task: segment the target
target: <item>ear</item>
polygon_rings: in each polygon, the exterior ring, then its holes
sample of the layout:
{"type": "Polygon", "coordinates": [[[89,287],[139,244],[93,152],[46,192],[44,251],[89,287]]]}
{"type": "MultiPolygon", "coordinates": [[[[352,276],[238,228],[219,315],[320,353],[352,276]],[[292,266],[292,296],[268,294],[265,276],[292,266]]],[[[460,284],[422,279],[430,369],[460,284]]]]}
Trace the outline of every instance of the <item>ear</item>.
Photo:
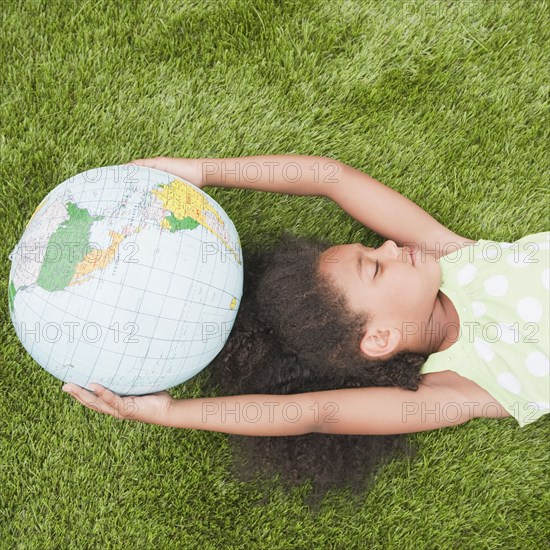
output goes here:
{"type": "Polygon", "coordinates": [[[372,329],[366,332],[361,341],[360,346],[361,351],[368,357],[372,359],[382,359],[387,358],[384,356],[391,356],[398,348],[401,336],[400,331],[394,328],[388,328],[384,329],[372,329]]]}

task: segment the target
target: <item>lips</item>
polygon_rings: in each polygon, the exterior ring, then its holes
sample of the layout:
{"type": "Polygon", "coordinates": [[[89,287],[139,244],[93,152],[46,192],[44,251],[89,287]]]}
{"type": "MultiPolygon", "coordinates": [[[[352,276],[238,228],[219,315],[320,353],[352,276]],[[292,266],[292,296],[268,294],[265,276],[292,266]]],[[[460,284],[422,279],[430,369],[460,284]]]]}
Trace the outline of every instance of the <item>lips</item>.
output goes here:
{"type": "Polygon", "coordinates": [[[415,266],[415,262],[414,258],[415,256],[415,252],[412,248],[408,248],[409,254],[410,254],[413,267],[415,266]]]}

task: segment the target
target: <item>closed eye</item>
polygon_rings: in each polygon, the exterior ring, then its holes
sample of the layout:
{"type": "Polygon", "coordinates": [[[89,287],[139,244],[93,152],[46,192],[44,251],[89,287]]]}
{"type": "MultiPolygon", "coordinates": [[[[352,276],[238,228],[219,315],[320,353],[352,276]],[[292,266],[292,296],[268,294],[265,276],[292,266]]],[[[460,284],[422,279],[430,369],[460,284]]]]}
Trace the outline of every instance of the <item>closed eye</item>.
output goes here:
{"type": "Polygon", "coordinates": [[[377,259],[376,262],[376,267],[373,279],[377,276],[379,269],[379,263],[377,259]]]}

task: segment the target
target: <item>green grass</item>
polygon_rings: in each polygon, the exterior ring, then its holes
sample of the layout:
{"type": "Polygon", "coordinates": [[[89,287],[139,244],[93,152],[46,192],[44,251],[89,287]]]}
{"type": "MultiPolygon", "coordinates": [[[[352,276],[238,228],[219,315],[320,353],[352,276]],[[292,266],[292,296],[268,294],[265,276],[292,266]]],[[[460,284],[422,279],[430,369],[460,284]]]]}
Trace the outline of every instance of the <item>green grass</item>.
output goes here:
{"type": "MultiPolygon", "coordinates": [[[[276,483],[271,487],[241,484],[227,473],[230,454],[226,434],[120,422],[85,408],[60,391],[61,382],[37,366],[16,337],[8,315],[8,254],[18,241],[35,207],[54,186],[80,171],[151,156],[230,157],[266,154],[327,155],[359,168],[407,196],[455,232],[470,237],[512,241],[530,233],[548,230],[548,68],[550,20],[547,1],[387,1],[148,1],[128,2],[48,0],[19,2],[4,0],[0,16],[0,143],[2,200],[0,216],[2,303],[1,311],[2,353],[0,368],[0,548],[473,548],[540,549],[550,540],[549,448],[550,416],[521,430],[514,419],[477,419],[456,428],[414,434],[422,449],[414,462],[394,461],[382,471],[373,489],[355,509],[346,493],[332,493],[316,516],[303,503],[307,485],[287,497],[276,483]]],[[[382,241],[327,199],[313,197],[287,196],[219,187],[206,189],[234,221],[244,245],[260,234],[285,227],[308,237],[377,244],[382,241]]],[[[201,397],[200,384],[195,379],[178,390],[185,397],[201,397]]]]}

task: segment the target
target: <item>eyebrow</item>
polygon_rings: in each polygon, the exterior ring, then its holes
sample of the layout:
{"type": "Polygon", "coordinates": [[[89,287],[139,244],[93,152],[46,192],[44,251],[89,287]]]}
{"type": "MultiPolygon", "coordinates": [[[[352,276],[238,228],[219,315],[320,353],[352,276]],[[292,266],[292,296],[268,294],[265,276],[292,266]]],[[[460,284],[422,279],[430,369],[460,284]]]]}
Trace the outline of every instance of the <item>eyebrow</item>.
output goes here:
{"type": "Polygon", "coordinates": [[[362,271],[363,266],[362,265],[362,259],[363,259],[361,254],[358,254],[356,263],[357,271],[361,280],[363,280],[362,271]]]}

